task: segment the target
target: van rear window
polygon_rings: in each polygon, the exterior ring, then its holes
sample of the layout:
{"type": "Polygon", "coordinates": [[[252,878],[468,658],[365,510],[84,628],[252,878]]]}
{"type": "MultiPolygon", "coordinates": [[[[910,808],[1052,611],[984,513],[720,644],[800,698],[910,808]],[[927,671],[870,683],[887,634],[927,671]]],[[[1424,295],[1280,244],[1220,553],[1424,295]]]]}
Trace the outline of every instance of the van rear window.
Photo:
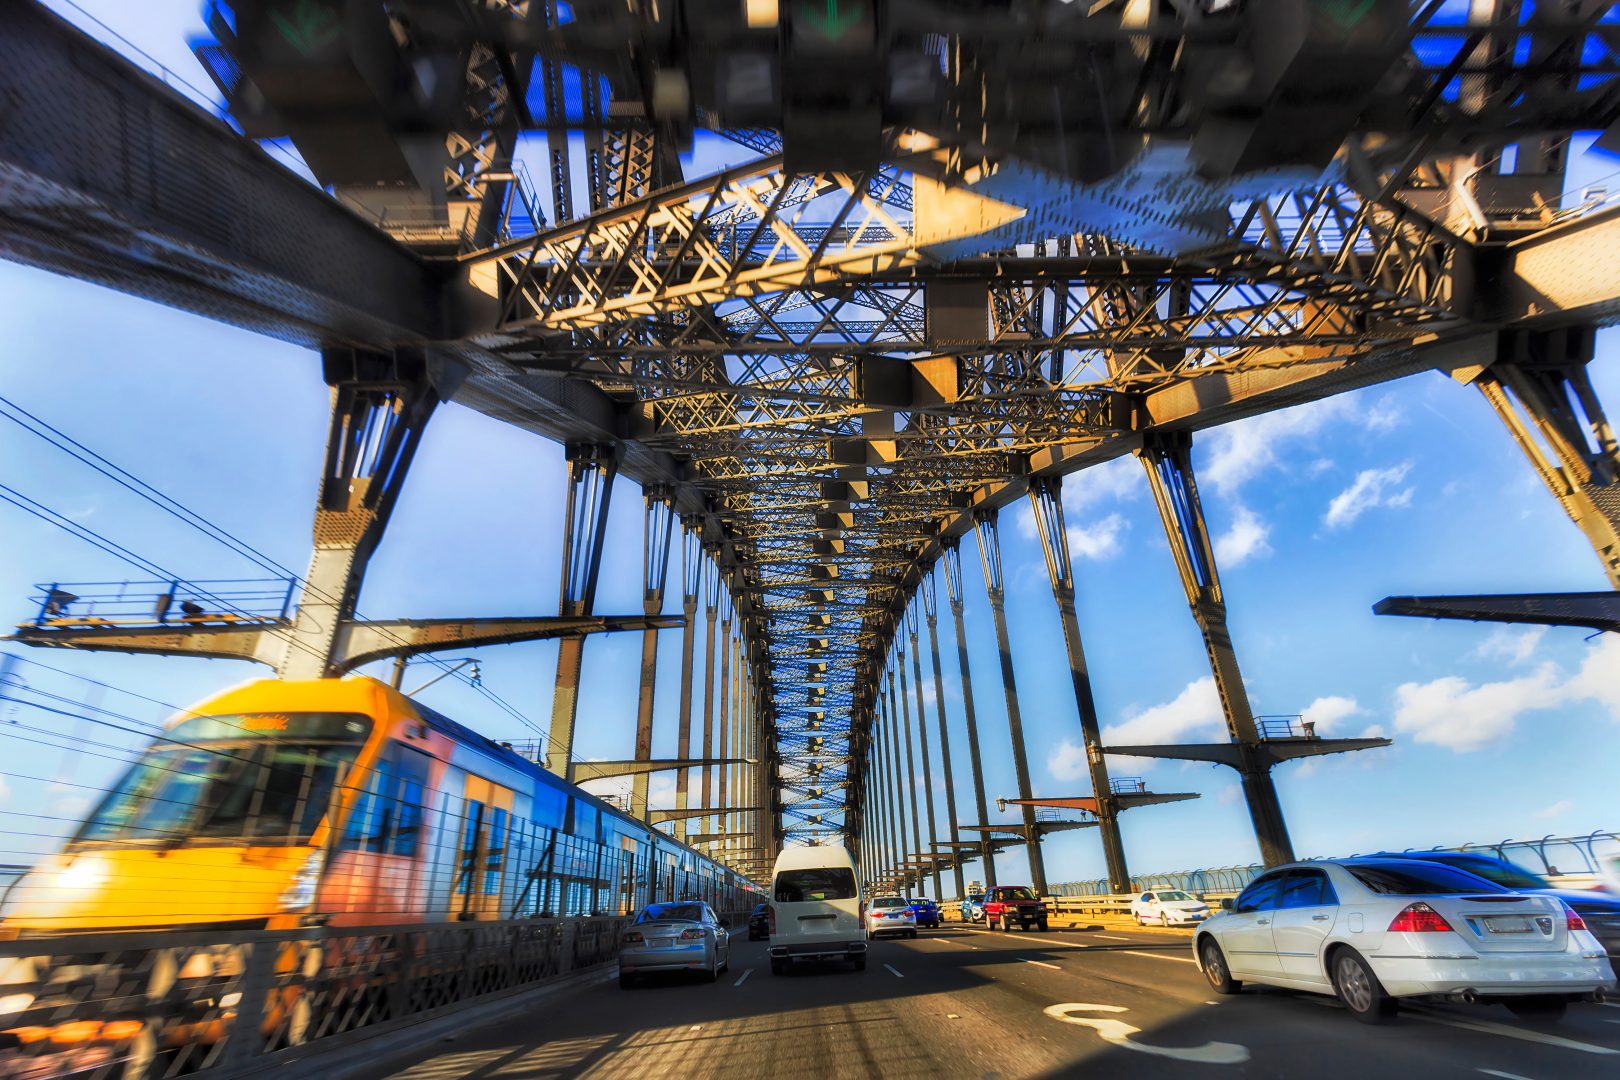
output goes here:
{"type": "Polygon", "coordinates": [[[817,867],[781,871],[775,879],[774,898],[776,902],[790,903],[855,899],[858,895],[853,871],[846,867],[817,867]]]}

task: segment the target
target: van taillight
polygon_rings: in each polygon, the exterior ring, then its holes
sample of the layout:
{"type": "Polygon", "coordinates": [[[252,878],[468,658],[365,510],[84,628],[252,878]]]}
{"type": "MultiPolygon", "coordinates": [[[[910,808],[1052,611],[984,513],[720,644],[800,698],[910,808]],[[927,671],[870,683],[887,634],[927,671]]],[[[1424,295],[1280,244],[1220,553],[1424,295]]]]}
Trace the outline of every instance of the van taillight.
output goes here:
{"type": "Polygon", "coordinates": [[[866,902],[863,897],[859,902],[858,907],[858,920],[860,925],[864,927],[866,915],[866,902]]]}
{"type": "Polygon", "coordinates": [[[777,925],[776,912],[774,906],[767,906],[768,918],[768,935],[775,936],[777,932],[777,925]]]}

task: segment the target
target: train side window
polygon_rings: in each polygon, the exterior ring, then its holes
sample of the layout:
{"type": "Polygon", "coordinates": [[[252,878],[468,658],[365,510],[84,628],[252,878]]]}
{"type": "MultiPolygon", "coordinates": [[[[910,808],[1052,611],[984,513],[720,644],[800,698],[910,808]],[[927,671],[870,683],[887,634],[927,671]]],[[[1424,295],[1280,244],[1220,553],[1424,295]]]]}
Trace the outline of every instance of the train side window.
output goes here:
{"type": "Polygon", "coordinates": [[[485,877],[482,891],[486,896],[498,894],[504,864],[507,839],[508,811],[498,808],[491,808],[488,815],[489,827],[487,846],[484,863],[485,877]]]}
{"type": "Polygon", "coordinates": [[[345,831],[343,846],[347,849],[415,857],[423,821],[423,804],[428,773],[428,759],[418,751],[391,745],[385,749],[371,769],[371,782],[356,803],[345,831]]]}

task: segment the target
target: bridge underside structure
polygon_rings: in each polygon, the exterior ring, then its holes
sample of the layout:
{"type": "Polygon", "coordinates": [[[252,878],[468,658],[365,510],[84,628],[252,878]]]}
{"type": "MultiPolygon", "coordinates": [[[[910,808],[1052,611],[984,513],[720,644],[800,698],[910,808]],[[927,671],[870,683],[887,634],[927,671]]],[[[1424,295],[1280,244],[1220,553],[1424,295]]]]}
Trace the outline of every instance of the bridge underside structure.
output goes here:
{"type": "Polygon", "coordinates": [[[1436,368],[1480,389],[1620,586],[1620,453],[1586,375],[1595,330],[1620,317],[1620,210],[1563,194],[1569,136],[1620,120],[1620,14],[1611,2],[1420,4],[1033,2],[1018,9],[951,4],[726,7],[692,19],[694,5],[354,3],[346,16],[289,22],[278,0],[211,5],[212,39],[194,46],[229,106],[225,123],[30,3],[0,0],[0,253],[321,350],[335,405],[310,574],[280,655],[244,638],[235,651],[305,675],[406,651],[403,624],[369,627],[353,615],[362,575],[435,403],[450,399],[568,446],[570,491],[560,610],[498,638],[563,634],[547,764],[568,774],[583,627],[644,630],[642,705],[629,775],[680,769],[680,805],[640,811],[681,831],[706,808],[728,817],[700,833],[755,870],[784,842],[846,842],[872,880],[935,879],[1018,838],[1042,887],[1038,806],[1085,806],[1117,888],[1129,882],[1116,814],[1161,800],[1111,779],[1078,623],[1062,505],[1063,477],[1125,454],[1140,459],[1219,688],[1231,743],[1160,750],[1237,769],[1266,862],[1293,854],[1269,767],[1295,756],[1366,748],[1291,730],[1276,740],[1250,709],[1192,467],[1197,433],[1227,422],[1436,368]],[[1091,792],[1034,792],[1027,765],[996,527],[998,511],[1031,499],[1064,629],[1091,792]],[[989,821],[978,748],[1003,730],[976,717],[961,623],[977,560],[995,621],[1021,822],[989,821]],[[599,617],[592,608],[608,501],[617,477],[639,484],[647,500],[645,612],[599,617]],[[680,547],[684,625],[680,753],[651,760],[651,686],[671,548],[680,547]],[[979,838],[961,839],[937,625],[938,576],[956,623],[967,741],[979,838]],[[741,165],[687,179],[679,155],[701,131],[736,143],[741,165]],[[723,672],[697,737],[690,694],[700,606],[707,616],[706,670],[723,672]],[[263,138],[289,138],[320,183],[312,186],[259,149],[263,138]],[[528,183],[518,145],[542,146],[544,185],[528,183]],[[949,808],[942,826],[931,798],[935,752],[949,808]],[[378,454],[354,440],[371,423],[392,433],[378,454]]]}

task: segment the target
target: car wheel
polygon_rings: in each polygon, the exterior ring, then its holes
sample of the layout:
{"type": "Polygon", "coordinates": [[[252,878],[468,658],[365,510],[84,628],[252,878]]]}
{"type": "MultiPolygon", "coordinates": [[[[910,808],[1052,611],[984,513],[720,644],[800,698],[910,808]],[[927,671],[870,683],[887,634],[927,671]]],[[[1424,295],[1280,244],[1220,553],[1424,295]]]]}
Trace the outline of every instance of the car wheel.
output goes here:
{"type": "Polygon", "coordinates": [[[772,959],[770,963],[770,968],[772,976],[779,976],[785,974],[786,968],[786,963],[778,959],[772,959]]]}
{"type": "Polygon", "coordinates": [[[1048,931],[1048,922],[1043,919],[1037,923],[1036,929],[1040,932],[1044,933],[1048,931]]]}
{"type": "Polygon", "coordinates": [[[1145,926],[1145,920],[1140,913],[1135,913],[1134,917],[1139,926],[1145,926]]]}
{"type": "Polygon", "coordinates": [[[1242,983],[1233,979],[1223,953],[1216,941],[1206,937],[1199,947],[1199,956],[1204,973],[1212,989],[1218,994],[1231,995],[1240,992],[1242,983]]]}
{"type": "Polygon", "coordinates": [[[1354,949],[1344,948],[1335,955],[1332,963],[1333,983],[1338,996],[1351,1014],[1359,1021],[1370,1024],[1381,1024],[1394,1015],[1397,1009],[1396,1001],[1388,995],[1365,960],[1354,949]]]}
{"type": "Polygon", "coordinates": [[[917,938],[917,929],[911,929],[908,933],[908,938],[913,939],[917,938]]]}
{"type": "Polygon", "coordinates": [[[1515,1016],[1522,1020],[1541,1023],[1555,1023],[1563,1018],[1567,1010],[1567,999],[1556,995],[1525,995],[1507,998],[1504,1003],[1515,1016]]]}
{"type": "Polygon", "coordinates": [[[866,957],[863,955],[854,959],[853,964],[854,971],[863,973],[866,969],[866,957]]]}
{"type": "Polygon", "coordinates": [[[619,977],[619,984],[620,988],[625,990],[632,989],[635,984],[635,975],[620,972],[619,977]]]}

